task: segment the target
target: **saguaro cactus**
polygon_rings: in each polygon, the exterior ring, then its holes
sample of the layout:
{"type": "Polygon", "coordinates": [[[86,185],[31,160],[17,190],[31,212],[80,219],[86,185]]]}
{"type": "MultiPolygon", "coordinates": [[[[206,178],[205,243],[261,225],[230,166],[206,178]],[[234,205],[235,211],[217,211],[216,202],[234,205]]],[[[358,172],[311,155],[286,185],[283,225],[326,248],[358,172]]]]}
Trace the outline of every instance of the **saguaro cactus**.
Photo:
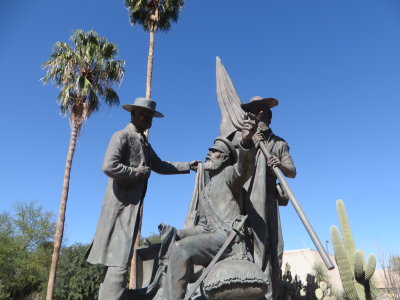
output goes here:
{"type": "Polygon", "coordinates": [[[373,254],[368,258],[368,263],[365,263],[364,254],[362,250],[356,250],[355,245],[345,207],[343,201],[339,199],[336,204],[343,238],[343,243],[337,226],[331,226],[330,232],[336,260],[339,270],[340,276],[344,290],[349,300],[372,300],[370,285],[370,279],[375,271],[376,263],[376,258],[373,254]]]}

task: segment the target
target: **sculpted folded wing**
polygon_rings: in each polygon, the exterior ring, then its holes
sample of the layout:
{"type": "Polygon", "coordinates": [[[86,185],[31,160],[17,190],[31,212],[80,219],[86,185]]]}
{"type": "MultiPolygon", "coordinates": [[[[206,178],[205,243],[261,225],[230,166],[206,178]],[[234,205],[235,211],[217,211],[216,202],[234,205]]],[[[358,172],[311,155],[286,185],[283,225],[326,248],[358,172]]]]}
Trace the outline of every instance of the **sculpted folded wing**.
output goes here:
{"type": "Polygon", "coordinates": [[[243,124],[244,112],[241,107],[241,102],[233,84],[233,83],[225,69],[219,57],[216,57],[216,73],[217,95],[218,103],[220,108],[221,114],[220,132],[220,136],[225,137],[236,131],[241,130],[243,124]]]}

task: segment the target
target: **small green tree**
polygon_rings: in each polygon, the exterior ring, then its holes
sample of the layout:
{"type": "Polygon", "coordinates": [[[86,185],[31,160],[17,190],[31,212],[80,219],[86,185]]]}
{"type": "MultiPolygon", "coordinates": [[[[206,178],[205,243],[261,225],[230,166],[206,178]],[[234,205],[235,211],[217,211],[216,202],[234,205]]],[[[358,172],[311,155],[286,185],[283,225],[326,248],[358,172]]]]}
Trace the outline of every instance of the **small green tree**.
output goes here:
{"type": "Polygon", "coordinates": [[[69,114],[70,118],[71,132],[69,147],[66,163],[56,232],[48,285],[46,300],[51,300],[53,295],[57,266],[63,235],[67,200],[68,196],[70,175],[77,137],[83,124],[91,114],[99,108],[100,103],[99,99],[103,99],[106,105],[111,106],[119,104],[119,98],[112,86],[121,82],[124,72],[124,61],[116,59],[117,53],[116,45],[99,36],[95,31],[85,32],[77,29],[71,37],[73,44],[71,48],[65,41],[56,43],[48,61],[44,63],[44,68],[48,70],[46,76],[42,79],[44,83],[53,82],[61,91],[58,96],[57,100],[60,105],[60,110],[63,115],[69,114]]]}
{"type": "Polygon", "coordinates": [[[15,277],[17,273],[16,270],[16,262],[20,248],[15,238],[13,223],[12,219],[8,213],[1,213],[0,216],[0,299],[3,300],[8,299],[12,299],[13,294],[19,294],[20,291],[16,291],[16,286],[15,277]]]}
{"type": "Polygon", "coordinates": [[[77,243],[68,247],[63,247],[61,252],[58,270],[57,281],[54,295],[55,299],[72,300],[96,300],[98,297],[98,290],[103,278],[104,267],[99,265],[91,265],[85,261],[85,253],[89,245],[85,245],[77,243]]]}
{"type": "Polygon", "coordinates": [[[15,205],[16,215],[14,221],[18,236],[20,237],[24,249],[31,251],[39,248],[48,246],[48,243],[52,242],[55,230],[55,224],[53,218],[53,213],[49,211],[43,211],[43,208],[33,201],[28,203],[18,203],[15,205]]]}
{"type": "Polygon", "coordinates": [[[0,213],[0,300],[24,298],[34,293],[40,292],[44,289],[47,276],[48,276],[48,266],[50,263],[50,259],[52,244],[52,239],[54,235],[55,227],[54,217],[51,212],[44,211],[42,207],[37,205],[36,202],[18,203],[15,208],[17,213],[13,216],[6,212],[0,213]]]}

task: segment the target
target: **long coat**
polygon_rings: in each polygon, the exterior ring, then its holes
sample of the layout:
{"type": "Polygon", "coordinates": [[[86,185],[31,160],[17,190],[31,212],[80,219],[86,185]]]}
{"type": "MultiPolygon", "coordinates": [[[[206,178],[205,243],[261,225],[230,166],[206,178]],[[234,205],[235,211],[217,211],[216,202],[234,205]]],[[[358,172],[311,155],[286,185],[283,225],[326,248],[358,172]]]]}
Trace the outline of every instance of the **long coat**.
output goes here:
{"type": "MultiPolygon", "coordinates": [[[[256,167],[254,175],[251,178],[244,186],[247,192],[245,194],[247,198],[245,210],[248,215],[248,221],[253,230],[254,238],[254,261],[265,273],[269,279],[270,285],[266,298],[269,299],[276,299],[279,286],[281,265],[284,246],[280,219],[279,214],[279,207],[277,203],[278,197],[276,186],[276,176],[267,164],[265,157],[259,148],[256,155],[256,167]]],[[[290,169],[295,172],[295,167],[292,159],[289,153],[289,148],[285,140],[268,131],[264,133],[267,139],[267,148],[270,154],[276,156],[286,168],[290,169]]]]}
{"type": "Polygon", "coordinates": [[[138,132],[133,124],[129,123],[123,130],[114,133],[109,144],[103,163],[103,170],[109,178],[94,239],[87,253],[87,261],[94,264],[103,264],[107,266],[127,267],[132,254],[133,244],[136,238],[138,223],[138,213],[146,192],[147,180],[140,176],[136,168],[140,166],[148,166],[152,170],[160,174],[174,174],[189,173],[191,167],[187,161],[183,163],[162,161],[146,141],[142,134],[138,132]]]}

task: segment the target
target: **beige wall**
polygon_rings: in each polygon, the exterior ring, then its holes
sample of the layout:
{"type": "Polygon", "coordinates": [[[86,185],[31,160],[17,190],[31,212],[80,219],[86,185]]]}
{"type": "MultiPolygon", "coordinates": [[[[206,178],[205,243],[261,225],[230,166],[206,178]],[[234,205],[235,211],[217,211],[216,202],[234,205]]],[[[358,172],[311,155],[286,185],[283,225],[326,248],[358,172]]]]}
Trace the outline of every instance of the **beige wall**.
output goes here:
{"type": "MultiPolygon", "coordinates": [[[[324,264],[319,254],[316,250],[306,249],[300,249],[298,250],[291,250],[285,251],[283,257],[282,272],[284,271],[287,261],[291,267],[291,271],[293,276],[298,275],[305,284],[307,274],[313,275],[312,267],[315,263],[319,263],[324,264]]],[[[326,272],[329,274],[332,287],[339,290],[343,290],[340,278],[339,273],[334,256],[330,255],[331,260],[335,266],[335,269],[326,272]]],[[[381,289],[385,287],[385,283],[383,275],[383,271],[381,269],[377,269],[374,274],[373,279],[376,287],[381,289]]]]}

